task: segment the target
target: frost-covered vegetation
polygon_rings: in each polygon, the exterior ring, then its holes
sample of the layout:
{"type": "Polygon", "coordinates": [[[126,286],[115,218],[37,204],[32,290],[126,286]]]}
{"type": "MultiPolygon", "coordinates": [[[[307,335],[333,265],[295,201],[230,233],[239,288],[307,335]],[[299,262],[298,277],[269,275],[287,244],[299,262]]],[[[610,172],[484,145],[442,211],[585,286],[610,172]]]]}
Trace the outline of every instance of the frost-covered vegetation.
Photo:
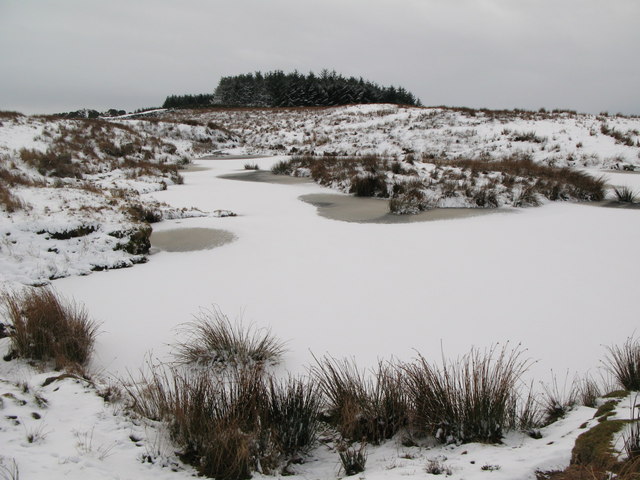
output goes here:
{"type": "Polygon", "coordinates": [[[605,180],[567,167],[553,167],[533,162],[529,156],[515,156],[494,160],[475,160],[463,159],[441,160],[425,156],[418,162],[411,157],[404,161],[377,156],[347,157],[329,157],[293,156],[291,160],[278,162],[271,170],[277,174],[288,174],[298,177],[309,176],[318,183],[363,197],[391,198],[389,205],[391,211],[398,214],[413,213],[439,207],[492,208],[508,205],[519,206],[537,206],[544,200],[602,200],[605,196],[605,180]]]}
{"type": "Polygon", "coordinates": [[[188,119],[221,124],[240,138],[238,146],[246,153],[270,154],[351,156],[382,155],[403,160],[408,154],[420,159],[423,154],[434,159],[495,159],[516,155],[529,155],[534,162],[554,166],[632,170],[640,168],[640,119],[635,117],[582,114],[569,111],[550,112],[477,110],[458,108],[424,108],[389,105],[360,105],[333,108],[283,109],[217,109],[168,111],[161,114],[164,118],[188,119]]]}
{"type": "Polygon", "coordinates": [[[149,199],[143,194],[164,189],[168,186],[183,183],[179,170],[195,156],[234,146],[236,138],[213,125],[145,120],[63,119],[55,116],[31,117],[3,111],[0,115],[0,225],[0,251],[1,279],[10,279],[29,284],[36,284],[72,274],[85,274],[91,271],[129,266],[144,261],[149,248],[150,223],[165,219],[206,214],[197,210],[179,210],[149,199]]]}

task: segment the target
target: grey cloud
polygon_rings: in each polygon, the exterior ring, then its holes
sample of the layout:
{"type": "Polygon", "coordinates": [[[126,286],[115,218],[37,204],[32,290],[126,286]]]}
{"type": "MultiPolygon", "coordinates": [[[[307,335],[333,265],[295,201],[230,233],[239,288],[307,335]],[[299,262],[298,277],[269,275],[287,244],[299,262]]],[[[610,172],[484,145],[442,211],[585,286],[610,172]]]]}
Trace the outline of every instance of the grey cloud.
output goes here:
{"type": "Polygon", "coordinates": [[[211,92],[222,75],[275,69],[307,71],[328,68],[382,83],[405,86],[427,105],[445,104],[497,108],[567,108],[595,112],[603,110],[640,114],[640,97],[636,92],[640,69],[636,59],[640,36],[635,24],[640,16],[640,3],[635,0],[604,2],[593,0],[329,0],[321,1],[297,0],[149,0],[100,2],[84,0],[6,0],[0,4],[0,48],[4,68],[0,80],[0,108],[31,112],[68,110],[82,107],[130,109],[161,104],[167,94],[211,92]]]}

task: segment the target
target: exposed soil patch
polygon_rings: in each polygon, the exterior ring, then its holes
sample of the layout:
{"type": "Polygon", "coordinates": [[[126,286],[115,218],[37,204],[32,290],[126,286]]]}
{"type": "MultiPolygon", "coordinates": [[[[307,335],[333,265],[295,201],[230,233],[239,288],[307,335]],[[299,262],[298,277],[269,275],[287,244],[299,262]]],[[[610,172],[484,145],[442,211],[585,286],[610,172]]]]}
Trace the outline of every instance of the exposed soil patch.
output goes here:
{"type": "Polygon", "coordinates": [[[152,246],[164,251],[171,252],[184,252],[202,250],[215,248],[232,242],[237,238],[234,234],[226,230],[205,228],[181,228],[157,232],[153,232],[150,239],[152,246]]]}

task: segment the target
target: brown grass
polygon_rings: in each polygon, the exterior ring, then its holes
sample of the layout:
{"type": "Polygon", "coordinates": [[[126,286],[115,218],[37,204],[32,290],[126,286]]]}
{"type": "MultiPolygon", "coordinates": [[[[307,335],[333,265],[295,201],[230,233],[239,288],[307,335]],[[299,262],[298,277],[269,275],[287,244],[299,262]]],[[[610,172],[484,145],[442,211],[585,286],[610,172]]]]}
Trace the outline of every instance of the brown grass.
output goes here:
{"type": "Polygon", "coordinates": [[[125,387],[132,402],[132,408],[143,416],[168,422],[171,439],[180,447],[180,458],[196,467],[201,475],[230,480],[250,478],[252,471],[267,473],[277,470],[283,463],[299,458],[315,442],[318,425],[319,398],[314,386],[302,380],[291,379],[280,382],[264,377],[261,369],[251,367],[226,370],[223,374],[213,375],[205,370],[189,371],[172,368],[154,368],[150,374],[143,375],[143,381],[125,387]]]}
{"type": "Polygon", "coordinates": [[[328,357],[316,361],[316,365],[312,371],[321,388],[326,402],[329,421],[341,434],[343,438],[356,441],[365,440],[370,443],[376,444],[395,435],[400,429],[407,425],[408,417],[408,405],[402,377],[398,369],[391,365],[380,362],[377,369],[369,373],[358,369],[354,361],[338,360],[328,357]]]}
{"type": "Polygon", "coordinates": [[[15,329],[15,333],[11,337],[11,349],[13,355],[39,361],[54,361],[56,368],[68,368],[74,365],[84,365],[89,361],[97,332],[98,325],[90,319],[86,310],[74,302],[67,301],[50,288],[39,287],[12,293],[4,293],[0,299],[6,315],[15,329]]]}
{"type": "Polygon", "coordinates": [[[482,442],[495,443],[500,442],[505,431],[518,427],[515,407],[519,394],[517,387],[519,379],[528,367],[529,362],[522,359],[522,352],[517,349],[508,350],[506,346],[499,351],[496,346],[484,352],[475,349],[456,362],[443,362],[441,367],[430,365],[422,356],[414,363],[402,366],[405,373],[410,402],[413,410],[412,424],[419,434],[434,436],[442,443],[461,442],[482,442]]]}

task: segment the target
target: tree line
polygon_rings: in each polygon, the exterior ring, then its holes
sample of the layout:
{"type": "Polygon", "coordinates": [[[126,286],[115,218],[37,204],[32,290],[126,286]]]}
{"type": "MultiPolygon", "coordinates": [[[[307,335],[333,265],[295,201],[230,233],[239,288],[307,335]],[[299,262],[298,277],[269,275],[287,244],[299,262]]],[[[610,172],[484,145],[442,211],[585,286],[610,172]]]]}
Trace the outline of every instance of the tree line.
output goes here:
{"type": "Polygon", "coordinates": [[[333,71],[323,70],[318,76],[312,72],[306,75],[296,72],[286,74],[280,70],[264,73],[258,72],[225,77],[221,78],[213,94],[185,95],[171,95],[166,98],[162,108],[194,108],[216,106],[245,107],[287,107],[310,106],[331,106],[351,104],[386,103],[413,105],[421,105],[420,100],[402,87],[389,86],[385,87],[361,78],[345,77],[333,71]]]}

